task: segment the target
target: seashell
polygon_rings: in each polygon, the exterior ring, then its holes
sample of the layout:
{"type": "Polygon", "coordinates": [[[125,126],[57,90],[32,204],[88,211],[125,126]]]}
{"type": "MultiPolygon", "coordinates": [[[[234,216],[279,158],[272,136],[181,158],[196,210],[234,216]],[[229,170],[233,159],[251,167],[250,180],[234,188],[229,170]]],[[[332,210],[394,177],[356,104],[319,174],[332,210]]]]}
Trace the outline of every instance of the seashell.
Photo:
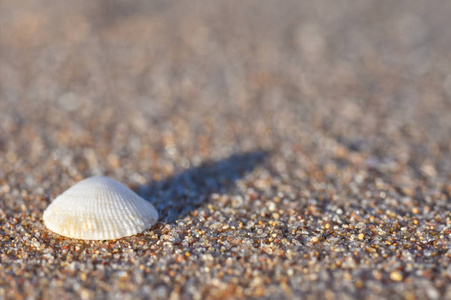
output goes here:
{"type": "Polygon", "coordinates": [[[90,177],[79,182],[61,194],[48,206],[43,215],[44,224],[52,231],[61,235],[72,238],[90,240],[103,240],[116,239],[137,234],[154,225],[158,219],[158,214],[153,205],[140,197],[130,189],[112,178],[104,177],[90,177]]]}

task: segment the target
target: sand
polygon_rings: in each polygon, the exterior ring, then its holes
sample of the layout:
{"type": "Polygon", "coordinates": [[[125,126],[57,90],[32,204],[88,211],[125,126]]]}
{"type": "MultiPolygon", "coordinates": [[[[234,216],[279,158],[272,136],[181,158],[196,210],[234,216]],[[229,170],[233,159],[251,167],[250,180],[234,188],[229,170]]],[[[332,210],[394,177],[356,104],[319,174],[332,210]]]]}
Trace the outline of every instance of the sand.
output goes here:
{"type": "Polygon", "coordinates": [[[451,299],[451,17],[451,5],[445,1],[180,1],[1,1],[0,13],[0,299],[451,299]],[[115,178],[155,205],[161,217],[156,226],[136,236],[110,241],[87,241],[67,239],[47,230],[42,221],[42,213],[55,197],[80,180],[97,174],[115,178]]]}

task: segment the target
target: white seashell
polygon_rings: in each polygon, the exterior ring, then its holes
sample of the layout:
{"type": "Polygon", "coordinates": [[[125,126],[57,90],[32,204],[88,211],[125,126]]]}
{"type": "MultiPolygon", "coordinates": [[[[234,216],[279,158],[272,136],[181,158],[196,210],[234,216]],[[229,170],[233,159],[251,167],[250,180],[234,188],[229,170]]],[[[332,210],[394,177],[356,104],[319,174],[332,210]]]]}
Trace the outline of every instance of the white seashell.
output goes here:
{"type": "Polygon", "coordinates": [[[44,212],[43,218],[44,222],[48,229],[61,235],[72,238],[90,240],[103,240],[116,239],[137,234],[154,225],[158,219],[158,214],[153,205],[140,197],[130,189],[112,178],[104,177],[90,177],[79,182],[57,197],[48,207],[44,212]]]}

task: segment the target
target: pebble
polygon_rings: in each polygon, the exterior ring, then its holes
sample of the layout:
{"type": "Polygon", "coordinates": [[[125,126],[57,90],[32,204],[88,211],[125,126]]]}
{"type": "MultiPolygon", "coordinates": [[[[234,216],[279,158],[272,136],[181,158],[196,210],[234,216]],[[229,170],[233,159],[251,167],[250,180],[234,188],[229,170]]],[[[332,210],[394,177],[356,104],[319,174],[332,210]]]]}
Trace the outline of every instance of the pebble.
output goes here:
{"type": "Polygon", "coordinates": [[[395,271],[390,273],[390,278],[394,281],[402,281],[403,279],[403,278],[402,274],[398,271],[395,271]]]}

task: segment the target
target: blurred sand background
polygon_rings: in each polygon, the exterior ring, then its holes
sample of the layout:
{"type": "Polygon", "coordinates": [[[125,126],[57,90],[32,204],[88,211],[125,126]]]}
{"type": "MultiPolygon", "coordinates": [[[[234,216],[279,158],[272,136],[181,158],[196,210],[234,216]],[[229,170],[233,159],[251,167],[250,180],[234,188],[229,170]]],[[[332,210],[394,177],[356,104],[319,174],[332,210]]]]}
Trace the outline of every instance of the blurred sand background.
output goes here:
{"type": "Polygon", "coordinates": [[[186,299],[278,298],[327,299],[451,299],[451,29],[451,2],[441,1],[17,1],[0,0],[0,299],[74,299],[131,299],[135,298],[186,299]],[[156,205],[162,217],[157,227],[138,236],[117,241],[91,242],[67,240],[46,230],[42,223],[42,212],[54,197],[84,177],[102,174],[116,178],[156,205]]]}

